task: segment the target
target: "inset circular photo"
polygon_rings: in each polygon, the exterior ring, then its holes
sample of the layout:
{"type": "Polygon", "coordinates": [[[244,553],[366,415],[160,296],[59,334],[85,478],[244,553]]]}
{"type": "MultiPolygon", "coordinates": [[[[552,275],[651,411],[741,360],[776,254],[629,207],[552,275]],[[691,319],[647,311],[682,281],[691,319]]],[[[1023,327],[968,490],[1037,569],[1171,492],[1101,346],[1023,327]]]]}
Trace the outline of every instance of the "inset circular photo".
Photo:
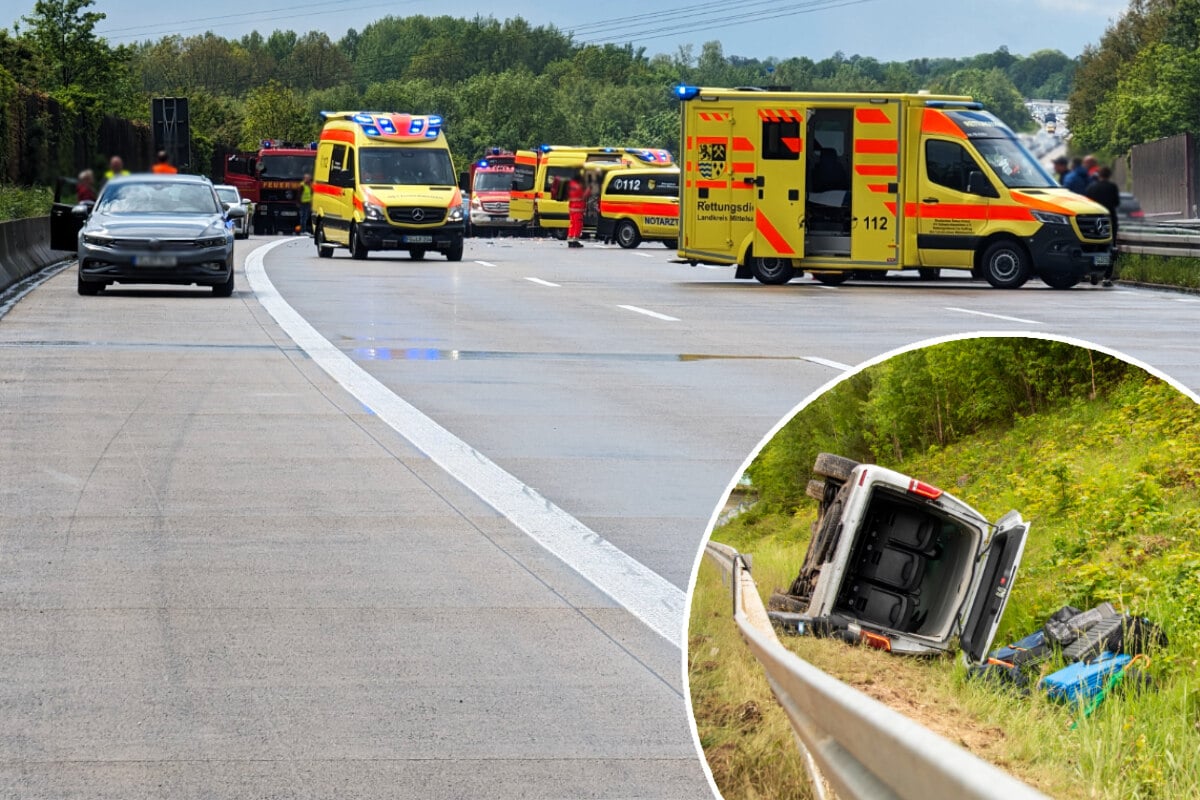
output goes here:
{"type": "Polygon", "coordinates": [[[1015,796],[1066,798],[1200,797],[1200,441],[1200,408],[1195,397],[1164,376],[1111,352],[1064,339],[1004,335],[954,339],[908,349],[857,370],[799,409],[762,444],[728,491],[693,581],[685,668],[696,735],[717,789],[725,799],[822,797],[827,786],[840,795],[1015,796]]]}

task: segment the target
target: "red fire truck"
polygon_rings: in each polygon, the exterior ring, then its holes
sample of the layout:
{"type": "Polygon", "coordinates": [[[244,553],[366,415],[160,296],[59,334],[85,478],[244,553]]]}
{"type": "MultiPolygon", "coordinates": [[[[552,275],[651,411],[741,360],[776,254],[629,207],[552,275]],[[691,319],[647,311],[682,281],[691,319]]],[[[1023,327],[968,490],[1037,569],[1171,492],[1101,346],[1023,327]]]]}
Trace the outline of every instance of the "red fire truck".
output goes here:
{"type": "Polygon", "coordinates": [[[264,140],[261,149],[255,152],[239,153],[229,156],[225,163],[224,183],[236,186],[242,197],[250,199],[254,203],[253,230],[256,235],[299,232],[300,185],[304,174],[313,174],[315,159],[315,146],[264,140]]]}
{"type": "Polygon", "coordinates": [[[472,163],[470,181],[470,225],[478,235],[491,236],[503,230],[522,228],[527,223],[514,220],[509,216],[509,206],[515,159],[515,153],[497,148],[490,148],[486,155],[472,163]]]}

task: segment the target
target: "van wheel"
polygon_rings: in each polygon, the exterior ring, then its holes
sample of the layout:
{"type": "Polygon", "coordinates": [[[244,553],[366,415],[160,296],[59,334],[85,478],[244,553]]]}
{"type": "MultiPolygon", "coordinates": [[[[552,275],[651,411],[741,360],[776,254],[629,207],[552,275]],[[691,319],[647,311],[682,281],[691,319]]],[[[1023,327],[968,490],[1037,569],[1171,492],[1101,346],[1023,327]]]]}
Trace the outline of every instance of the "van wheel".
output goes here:
{"type": "Polygon", "coordinates": [[[752,275],[760,282],[769,285],[780,285],[788,283],[794,276],[795,272],[789,260],[778,258],[770,258],[752,257],[751,264],[752,275]]]}
{"type": "Polygon", "coordinates": [[[635,224],[631,221],[627,220],[623,220],[617,225],[615,236],[618,245],[625,249],[630,249],[637,248],[641,241],[641,236],[635,224]]]}
{"type": "Polygon", "coordinates": [[[932,267],[926,268],[919,268],[918,273],[920,280],[927,281],[934,281],[940,279],[940,268],[932,267]]]}
{"type": "Polygon", "coordinates": [[[445,251],[445,255],[448,262],[460,262],[463,256],[464,246],[463,242],[460,240],[449,249],[445,251]]]}
{"type": "Polygon", "coordinates": [[[668,249],[673,250],[678,250],[678,239],[667,239],[662,242],[664,246],[668,249]]]}
{"type": "Polygon", "coordinates": [[[358,260],[366,259],[368,255],[368,250],[361,240],[359,234],[357,225],[352,224],[350,229],[349,238],[349,247],[352,258],[358,260]]]}
{"type": "Polygon", "coordinates": [[[315,241],[318,256],[322,258],[332,258],[334,249],[334,246],[326,241],[323,226],[324,225],[318,224],[314,233],[314,243],[315,241]]]}
{"type": "Polygon", "coordinates": [[[413,248],[409,253],[411,260],[418,261],[424,260],[426,255],[426,250],[422,248],[413,248]]]}
{"type": "Polygon", "coordinates": [[[811,498],[820,501],[824,500],[825,488],[826,485],[824,481],[816,480],[808,480],[806,487],[806,495],[811,498]]]}
{"type": "Polygon", "coordinates": [[[560,241],[565,241],[567,238],[567,230],[564,228],[553,228],[555,229],[550,229],[550,233],[553,238],[560,241]]]}
{"type": "Polygon", "coordinates": [[[981,265],[984,276],[992,287],[1004,289],[1015,289],[1025,284],[1030,276],[1030,260],[1023,246],[1017,241],[1010,239],[999,239],[985,249],[981,257],[981,265]]]}
{"type": "Polygon", "coordinates": [[[852,275],[847,272],[812,272],[812,277],[817,281],[826,285],[839,285],[846,282],[852,275]]]}
{"type": "Polygon", "coordinates": [[[812,472],[822,477],[832,479],[838,482],[844,482],[849,479],[853,470],[860,463],[851,459],[829,453],[818,453],[812,472]]]}
{"type": "Polygon", "coordinates": [[[1043,282],[1052,288],[1057,289],[1069,289],[1079,283],[1079,278],[1073,276],[1060,274],[1049,274],[1040,276],[1043,282]]]}

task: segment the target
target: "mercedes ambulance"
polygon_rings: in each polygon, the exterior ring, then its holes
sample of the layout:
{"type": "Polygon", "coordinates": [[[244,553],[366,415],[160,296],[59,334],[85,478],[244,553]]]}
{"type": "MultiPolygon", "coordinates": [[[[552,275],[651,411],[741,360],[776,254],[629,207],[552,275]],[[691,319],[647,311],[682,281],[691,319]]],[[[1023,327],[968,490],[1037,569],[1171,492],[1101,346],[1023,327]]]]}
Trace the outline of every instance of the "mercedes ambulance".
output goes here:
{"type": "Polygon", "coordinates": [[[1104,273],[1112,256],[1111,220],[1103,207],[1058,185],[1004,123],[967,97],[916,94],[844,94],[783,92],[679,86],[684,151],[679,256],[694,263],[736,265],[736,276],[781,285],[806,270],[823,283],[839,283],[851,277],[912,268],[931,278],[942,268],[966,269],[998,288],[1017,288],[1034,276],[1054,288],[1066,288],[1104,273]]]}
{"type": "Polygon", "coordinates": [[[513,219],[509,213],[515,154],[493,147],[488,154],[472,163],[469,176],[470,196],[469,206],[470,222],[475,234],[494,235],[501,230],[523,227],[525,223],[513,219]]]}
{"type": "Polygon", "coordinates": [[[638,148],[557,146],[543,145],[538,150],[518,150],[515,159],[509,214],[513,219],[526,222],[530,227],[565,235],[569,220],[567,199],[556,199],[551,195],[556,185],[569,179],[586,166],[605,164],[651,166],[666,166],[674,163],[671,155],[667,150],[638,148]]]}
{"type": "Polygon", "coordinates": [[[456,185],[454,168],[439,116],[373,112],[321,112],[324,125],[318,143],[313,186],[312,215],[316,247],[321,257],[332,257],[335,246],[347,247],[354,259],[364,259],[372,250],[407,250],[413,259],[422,259],[428,251],[439,251],[450,261],[460,261],[463,253],[464,219],[460,189],[456,185]]]}
{"type": "Polygon", "coordinates": [[[597,238],[607,241],[614,241],[623,248],[635,248],[643,241],[661,241],[670,249],[677,249],[679,205],[680,169],[673,167],[635,167],[609,170],[605,173],[601,184],[598,209],[597,238]]]}

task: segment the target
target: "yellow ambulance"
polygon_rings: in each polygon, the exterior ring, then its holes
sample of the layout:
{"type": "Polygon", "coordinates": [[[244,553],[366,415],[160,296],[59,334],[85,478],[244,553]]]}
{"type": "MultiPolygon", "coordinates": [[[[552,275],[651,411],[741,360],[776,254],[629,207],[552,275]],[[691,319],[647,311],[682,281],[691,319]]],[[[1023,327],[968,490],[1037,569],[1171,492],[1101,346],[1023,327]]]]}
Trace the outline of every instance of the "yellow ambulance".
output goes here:
{"type": "Polygon", "coordinates": [[[673,167],[636,167],[611,170],[605,173],[600,190],[598,210],[597,238],[607,241],[614,241],[623,248],[635,248],[643,241],[661,241],[670,249],[678,248],[680,169],[673,167]]]}
{"type": "Polygon", "coordinates": [[[552,195],[554,188],[562,182],[567,181],[581,169],[607,164],[630,166],[663,166],[674,164],[671,154],[666,150],[641,148],[556,146],[543,145],[536,150],[518,150],[515,158],[509,216],[515,220],[524,221],[530,228],[548,230],[557,235],[565,235],[569,220],[568,204],[565,198],[556,200],[552,195]]]}
{"type": "Polygon", "coordinates": [[[935,277],[941,268],[966,269],[998,288],[1016,288],[1035,276],[1053,288],[1067,288],[1103,273],[1112,259],[1111,221],[1105,208],[1058,185],[1004,123],[967,97],[920,94],[847,94],[778,92],[680,86],[683,176],[679,255],[694,263],[736,265],[736,276],[779,285],[806,271],[825,284],[892,270],[917,269],[923,277],[935,277]]]}
{"type": "Polygon", "coordinates": [[[450,262],[463,259],[464,209],[451,156],[439,116],[373,112],[321,112],[324,123],[318,143],[313,185],[312,220],[318,255],[331,258],[336,247],[347,247],[353,259],[365,259],[371,250],[403,250],[419,261],[430,251],[441,252],[450,262]]]}

